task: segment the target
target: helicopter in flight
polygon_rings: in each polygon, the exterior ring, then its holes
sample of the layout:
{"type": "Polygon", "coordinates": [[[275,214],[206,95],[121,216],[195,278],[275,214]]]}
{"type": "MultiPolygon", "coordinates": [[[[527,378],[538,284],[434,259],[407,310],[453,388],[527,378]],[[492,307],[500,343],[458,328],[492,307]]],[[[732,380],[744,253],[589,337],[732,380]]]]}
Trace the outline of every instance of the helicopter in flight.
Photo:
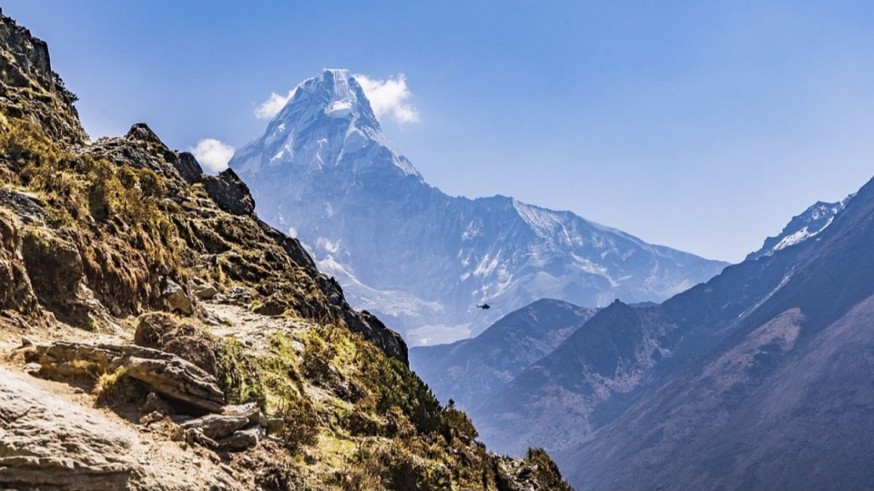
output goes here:
{"type": "Polygon", "coordinates": [[[491,308],[491,307],[488,303],[485,303],[481,304],[477,304],[476,307],[483,310],[487,310],[491,308]]]}

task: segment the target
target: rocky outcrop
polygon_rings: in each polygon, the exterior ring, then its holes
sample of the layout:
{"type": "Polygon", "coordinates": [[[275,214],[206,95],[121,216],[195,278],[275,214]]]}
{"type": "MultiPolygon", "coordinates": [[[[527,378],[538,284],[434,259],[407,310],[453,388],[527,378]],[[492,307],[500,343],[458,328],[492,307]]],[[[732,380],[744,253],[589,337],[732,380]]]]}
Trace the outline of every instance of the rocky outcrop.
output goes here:
{"type": "Polygon", "coordinates": [[[178,356],[194,364],[211,375],[217,375],[217,362],[215,354],[209,343],[198,332],[193,326],[179,322],[169,315],[162,313],[150,313],[140,317],[135,334],[134,341],[137,345],[161,350],[178,356]]]}
{"type": "Polygon", "coordinates": [[[20,375],[0,367],[0,487],[9,486],[43,489],[108,491],[126,489],[135,464],[129,455],[132,442],[112,424],[101,418],[58,399],[48,392],[36,388],[20,375]]]}
{"type": "Polygon", "coordinates": [[[217,385],[215,378],[193,364],[177,356],[158,350],[136,346],[124,346],[104,344],[93,345],[67,342],[59,342],[36,347],[37,359],[41,366],[39,373],[48,378],[63,380],[78,377],[92,377],[96,374],[112,373],[123,369],[123,375],[144,383],[152,391],[172,398],[208,412],[220,412],[225,404],[224,395],[217,385]]]}
{"type": "Polygon", "coordinates": [[[163,445],[148,438],[150,432],[136,431],[104,413],[73,403],[64,395],[55,393],[51,383],[35,384],[34,378],[0,367],[0,489],[68,491],[105,491],[128,490],[175,491],[241,490],[250,488],[237,483],[214,459],[206,458],[203,453],[181,448],[177,444],[163,445]]]}
{"type": "Polygon", "coordinates": [[[504,491],[529,491],[539,489],[548,489],[552,491],[573,491],[571,487],[564,482],[557,467],[542,449],[529,449],[526,457],[522,459],[501,458],[497,460],[496,465],[499,478],[499,490],[504,491]]]}
{"type": "Polygon", "coordinates": [[[193,419],[182,419],[179,424],[186,439],[199,442],[215,450],[240,451],[256,446],[268,433],[268,420],[254,403],[237,406],[227,406],[223,409],[221,414],[212,414],[193,419]]]}
{"type": "Polygon", "coordinates": [[[0,311],[6,312],[7,316],[20,316],[31,317],[36,316],[39,311],[39,305],[36,297],[33,293],[32,286],[21,256],[21,250],[22,240],[19,228],[15,224],[15,220],[0,209],[0,311]]]}
{"type": "Polygon", "coordinates": [[[200,165],[192,154],[188,152],[180,152],[177,159],[172,162],[182,178],[186,180],[190,185],[200,181],[204,174],[200,165]]]}
{"type": "Polygon", "coordinates": [[[248,188],[240,179],[234,171],[230,169],[226,169],[217,176],[202,176],[205,189],[209,195],[222,210],[235,215],[251,215],[254,211],[255,205],[248,188]]]}
{"type": "MultiPolygon", "coordinates": [[[[365,310],[354,316],[347,317],[347,325],[353,332],[357,332],[361,334],[372,342],[383,351],[390,356],[400,360],[405,364],[408,364],[408,349],[400,334],[387,328],[378,318],[365,310]]],[[[336,288],[340,289],[338,283],[336,288]]]]}
{"type": "Polygon", "coordinates": [[[66,89],[60,77],[52,71],[48,49],[45,42],[32,36],[29,30],[16,24],[12,19],[4,16],[0,9],[0,44],[4,53],[0,58],[0,85],[3,96],[0,100],[3,113],[17,117],[29,117],[37,120],[50,136],[69,143],[84,143],[88,139],[78,119],[78,114],[73,106],[76,96],[66,89]]]}

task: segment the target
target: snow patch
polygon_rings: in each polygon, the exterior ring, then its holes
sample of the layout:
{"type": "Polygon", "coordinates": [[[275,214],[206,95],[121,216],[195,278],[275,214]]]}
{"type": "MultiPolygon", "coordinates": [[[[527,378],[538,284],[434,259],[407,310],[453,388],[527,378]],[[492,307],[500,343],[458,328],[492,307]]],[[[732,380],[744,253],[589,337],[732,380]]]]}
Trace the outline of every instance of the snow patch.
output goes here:
{"type": "Polygon", "coordinates": [[[347,100],[341,101],[334,101],[329,107],[325,109],[325,114],[331,117],[338,118],[344,118],[350,115],[353,111],[353,107],[352,102],[347,100]]]}

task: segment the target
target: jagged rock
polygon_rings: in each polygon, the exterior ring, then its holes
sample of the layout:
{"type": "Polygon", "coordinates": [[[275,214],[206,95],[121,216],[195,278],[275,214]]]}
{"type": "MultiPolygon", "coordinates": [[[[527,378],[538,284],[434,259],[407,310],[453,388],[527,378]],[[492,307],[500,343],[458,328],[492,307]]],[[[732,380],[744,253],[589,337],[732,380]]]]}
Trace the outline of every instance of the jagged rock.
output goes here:
{"type": "Polygon", "coordinates": [[[275,294],[266,298],[252,309],[255,313],[268,316],[277,316],[281,315],[290,308],[290,303],[281,295],[275,294]]]}
{"type": "Polygon", "coordinates": [[[268,224],[259,220],[257,223],[265,234],[276,242],[290,257],[296,264],[305,268],[312,270],[316,269],[316,264],[299,241],[284,234],[268,224]]]}
{"type": "Polygon", "coordinates": [[[51,394],[30,384],[19,375],[0,367],[0,488],[71,490],[125,490],[135,464],[128,455],[132,443],[105,420],[57,398],[51,394]]]}
{"type": "Polygon", "coordinates": [[[93,345],[65,342],[59,342],[49,345],[38,346],[36,351],[41,365],[40,374],[52,378],[62,379],[87,376],[91,377],[95,374],[112,372],[124,367],[124,375],[144,383],[151,390],[209,412],[220,412],[224,404],[224,395],[217,385],[214,377],[193,364],[175,355],[154,349],[135,346],[122,346],[105,344],[93,345]]]}
{"type": "Polygon", "coordinates": [[[509,491],[533,491],[540,490],[563,491],[574,491],[562,478],[559,469],[549,456],[541,449],[529,449],[526,457],[518,459],[503,457],[498,457],[496,461],[496,470],[500,479],[503,483],[502,489],[509,491]]]}
{"type": "Polygon", "coordinates": [[[184,430],[194,429],[198,430],[206,436],[212,439],[217,439],[226,437],[250,424],[248,416],[211,414],[199,418],[183,421],[180,425],[184,430]]]}
{"type": "Polygon", "coordinates": [[[253,296],[250,290],[244,287],[237,286],[231,288],[225,293],[216,296],[216,300],[223,303],[241,306],[248,306],[252,301],[253,296]]]}
{"type": "Polygon", "coordinates": [[[251,215],[254,211],[255,204],[248,187],[237,175],[234,171],[228,169],[215,176],[203,176],[204,187],[209,195],[222,210],[235,215],[251,215]]]}
{"type": "Polygon", "coordinates": [[[375,316],[366,310],[354,315],[349,315],[346,321],[348,327],[351,331],[360,333],[388,355],[402,361],[405,365],[409,365],[408,356],[408,349],[406,344],[398,333],[388,328],[375,316]]]}
{"type": "Polygon", "coordinates": [[[159,144],[163,146],[164,144],[156,134],[144,123],[135,123],[129,130],[125,137],[127,139],[159,144]]]}
{"type": "Polygon", "coordinates": [[[233,406],[226,406],[222,409],[221,414],[212,414],[193,419],[182,420],[179,424],[186,438],[210,448],[232,451],[241,451],[256,445],[269,431],[265,428],[270,424],[255,403],[233,406]]]}
{"type": "Polygon", "coordinates": [[[125,366],[125,375],[145,383],[153,390],[208,411],[219,411],[224,403],[224,395],[215,383],[215,378],[189,362],[175,356],[170,360],[131,358],[125,366]]]}
{"type": "Polygon", "coordinates": [[[218,294],[218,290],[214,286],[206,284],[197,284],[192,287],[193,295],[194,293],[195,297],[201,300],[209,300],[213,298],[218,294]]]}
{"type": "Polygon", "coordinates": [[[12,309],[23,314],[35,315],[38,311],[38,302],[33,290],[31,282],[21,256],[22,241],[20,231],[16,225],[15,221],[7,218],[4,213],[0,212],[0,309],[12,309]]]}
{"type": "Polygon", "coordinates": [[[203,171],[200,165],[192,154],[188,152],[180,152],[177,159],[172,160],[172,163],[182,178],[190,184],[194,184],[200,180],[203,174],[203,171]]]}
{"type": "Polygon", "coordinates": [[[247,418],[250,423],[257,424],[264,426],[266,423],[266,419],[261,412],[260,409],[256,403],[245,403],[247,404],[225,406],[222,411],[222,415],[229,416],[238,416],[247,418]]]}
{"type": "Polygon", "coordinates": [[[46,204],[37,196],[31,193],[5,188],[0,188],[0,205],[9,209],[26,225],[41,224],[45,223],[47,216],[44,209],[46,204]]]}
{"type": "Polygon", "coordinates": [[[180,428],[181,430],[182,439],[187,443],[191,445],[200,445],[211,449],[215,449],[218,447],[218,443],[203,434],[200,429],[194,428],[185,430],[180,428]]]}
{"type": "Polygon", "coordinates": [[[193,312],[193,305],[191,300],[180,285],[174,281],[167,279],[166,286],[162,292],[162,295],[167,306],[172,311],[177,311],[190,316],[193,312]]]}
{"type": "Polygon", "coordinates": [[[219,449],[231,451],[243,451],[256,445],[265,437],[265,429],[259,426],[255,426],[242,430],[236,431],[229,436],[221,439],[217,441],[219,449]]]}

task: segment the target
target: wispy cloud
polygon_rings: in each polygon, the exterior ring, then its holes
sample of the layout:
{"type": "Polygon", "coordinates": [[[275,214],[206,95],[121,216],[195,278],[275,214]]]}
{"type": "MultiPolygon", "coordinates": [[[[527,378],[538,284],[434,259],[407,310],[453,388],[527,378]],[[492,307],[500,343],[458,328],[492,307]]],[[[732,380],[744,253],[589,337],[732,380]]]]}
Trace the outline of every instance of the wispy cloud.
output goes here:
{"type": "Polygon", "coordinates": [[[228,167],[228,163],[234,153],[234,148],[218,140],[210,138],[206,138],[199,141],[194,148],[189,148],[189,150],[206,170],[216,173],[223,171],[228,167]]]}
{"type": "Polygon", "coordinates": [[[260,119],[271,119],[279,113],[286,104],[294,95],[297,89],[296,87],[288,92],[285,96],[283,96],[274,92],[262,103],[255,108],[254,111],[255,116],[260,119]]]}
{"type": "Polygon", "coordinates": [[[393,119],[399,123],[413,123],[419,121],[418,109],[407,101],[413,96],[407,85],[405,74],[399,74],[394,79],[390,77],[384,80],[374,79],[362,74],[357,74],[353,76],[364,91],[376,116],[381,120],[387,117],[393,119]]]}

